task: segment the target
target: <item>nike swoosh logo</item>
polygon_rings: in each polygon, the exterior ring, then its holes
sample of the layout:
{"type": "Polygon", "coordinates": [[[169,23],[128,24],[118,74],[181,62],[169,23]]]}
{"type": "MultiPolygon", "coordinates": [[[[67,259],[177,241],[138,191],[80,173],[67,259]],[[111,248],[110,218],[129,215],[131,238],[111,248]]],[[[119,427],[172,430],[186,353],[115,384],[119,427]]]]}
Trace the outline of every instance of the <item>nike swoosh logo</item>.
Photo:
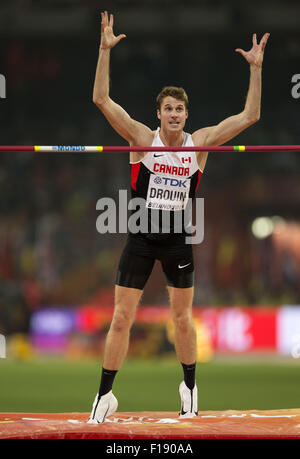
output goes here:
{"type": "Polygon", "coordinates": [[[109,410],[109,405],[108,407],[103,418],[102,422],[101,422],[97,420],[98,425],[99,424],[103,423],[109,410]]]}
{"type": "MultiPolygon", "coordinates": [[[[180,415],[184,415],[188,413],[188,411],[184,411],[183,409],[183,405],[181,408],[181,410],[179,414],[180,415]]],[[[198,411],[194,411],[194,413],[197,417],[198,415],[198,411]]],[[[191,412],[193,412],[193,409],[191,409],[191,412]]]]}
{"type": "Polygon", "coordinates": [[[178,265],[178,268],[181,269],[186,267],[190,265],[192,263],[189,263],[185,265],[178,265]]]}
{"type": "Polygon", "coordinates": [[[154,157],[159,157],[164,156],[164,154],[154,154],[154,157]]]}
{"type": "MultiPolygon", "coordinates": [[[[188,413],[188,411],[184,411],[183,408],[179,414],[180,415],[184,415],[188,413]]],[[[195,411],[194,413],[197,417],[198,415],[198,411],[195,411]]]]}

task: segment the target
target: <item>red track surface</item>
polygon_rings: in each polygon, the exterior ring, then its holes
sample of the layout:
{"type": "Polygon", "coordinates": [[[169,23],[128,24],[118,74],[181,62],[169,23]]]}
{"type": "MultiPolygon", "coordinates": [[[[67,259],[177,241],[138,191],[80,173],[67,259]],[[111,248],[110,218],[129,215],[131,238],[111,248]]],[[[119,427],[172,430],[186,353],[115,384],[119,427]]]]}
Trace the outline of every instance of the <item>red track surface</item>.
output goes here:
{"type": "Polygon", "coordinates": [[[258,438],[263,439],[300,439],[300,409],[288,409],[284,410],[260,411],[255,410],[247,411],[213,411],[199,412],[198,418],[188,419],[179,419],[177,413],[171,412],[131,412],[116,413],[108,418],[103,424],[96,425],[86,424],[89,413],[0,413],[0,439],[230,439],[254,439],[258,438]]]}

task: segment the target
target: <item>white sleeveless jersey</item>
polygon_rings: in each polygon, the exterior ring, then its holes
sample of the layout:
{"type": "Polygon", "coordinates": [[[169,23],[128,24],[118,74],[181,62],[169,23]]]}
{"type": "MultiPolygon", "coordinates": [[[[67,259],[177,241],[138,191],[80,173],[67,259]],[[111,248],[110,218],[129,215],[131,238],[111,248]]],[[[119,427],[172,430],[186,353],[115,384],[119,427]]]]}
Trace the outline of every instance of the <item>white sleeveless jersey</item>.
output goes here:
{"type": "MultiPolygon", "coordinates": [[[[185,209],[189,198],[193,198],[203,172],[199,168],[195,152],[148,152],[143,159],[135,163],[131,163],[131,185],[133,195],[145,198],[146,208],[151,209],[156,209],[164,211],[177,211],[185,209]]],[[[164,147],[159,135],[160,129],[158,128],[153,139],[152,146],[164,147]]],[[[194,146],[191,134],[184,133],[184,139],[183,146],[194,146]]]]}

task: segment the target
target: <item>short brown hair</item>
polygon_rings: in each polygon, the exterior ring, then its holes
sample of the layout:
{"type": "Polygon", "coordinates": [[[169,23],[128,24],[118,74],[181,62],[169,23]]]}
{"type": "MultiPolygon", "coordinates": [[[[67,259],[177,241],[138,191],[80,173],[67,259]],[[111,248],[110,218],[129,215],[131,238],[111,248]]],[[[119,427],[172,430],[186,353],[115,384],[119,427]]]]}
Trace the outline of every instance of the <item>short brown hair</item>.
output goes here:
{"type": "Polygon", "coordinates": [[[157,109],[160,110],[162,102],[165,97],[170,96],[176,99],[183,101],[187,110],[188,106],[188,97],[185,91],[182,87],[169,86],[165,86],[158,95],[156,99],[157,109]]]}

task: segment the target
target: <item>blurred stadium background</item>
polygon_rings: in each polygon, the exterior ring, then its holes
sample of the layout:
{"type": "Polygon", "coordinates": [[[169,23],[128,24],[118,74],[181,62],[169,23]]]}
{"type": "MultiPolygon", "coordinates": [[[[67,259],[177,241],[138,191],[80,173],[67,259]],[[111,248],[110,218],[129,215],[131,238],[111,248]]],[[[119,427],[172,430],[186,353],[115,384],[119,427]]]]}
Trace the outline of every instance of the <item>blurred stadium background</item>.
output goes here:
{"type": "MultiPolygon", "coordinates": [[[[106,9],[115,14],[115,32],[128,35],[111,54],[111,95],[136,119],[156,129],[155,97],[162,87],[168,84],[184,86],[190,98],[190,115],[186,129],[189,133],[202,126],[215,124],[243,108],[249,81],[249,66],[234,50],[237,46],[249,50],[252,33],[272,33],[265,52],[261,120],[234,140],[234,145],[299,144],[299,100],[292,95],[292,76],[300,72],[299,1],[254,0],[250,2],[211,0],[191,1],[167,0],[84,0],[2,0],[0,7],[0,72],[6,78],[6,98],[0,99],[0,144],[41,145],[119,145],[124,143],[92,103],[92,92],[100,34],[100,11],[106,9]]],[[[96,200],[105,196],[118,200],[119,189],[130,190],[128,155],[2,153],[0,159],[0,333],[6,341],[6,359],[0,359],[0,411],[86,411],[97,388],[104,338],[112,311],[116,267],[126,238],[124,234],[99,234],[96,229],[96,200]]],[[[199,383],[205,395],[200,402],[200,409],[218,409],[285,408],[298,406],[300,338],[300,152],[240,153],[211,153],[197,195],[205,199],[205,235],[203,243],[194,247],[196,272],[195,315],[198,333],[199,383]]],[[[160,266],[156,266],[146,288],[136,323],[133,328],[129,359],[117,379],[116,390],[120,387],[121,410],[177,410],[177,390],[173,381],[180,382],[181,370],[175,362],[167,294],[160,266]],[[161,400],[153,401],[150,394],[164,384],[161,400]],[[174,386],[174,398],[169,402],[168,392],[174,386]]]]}

